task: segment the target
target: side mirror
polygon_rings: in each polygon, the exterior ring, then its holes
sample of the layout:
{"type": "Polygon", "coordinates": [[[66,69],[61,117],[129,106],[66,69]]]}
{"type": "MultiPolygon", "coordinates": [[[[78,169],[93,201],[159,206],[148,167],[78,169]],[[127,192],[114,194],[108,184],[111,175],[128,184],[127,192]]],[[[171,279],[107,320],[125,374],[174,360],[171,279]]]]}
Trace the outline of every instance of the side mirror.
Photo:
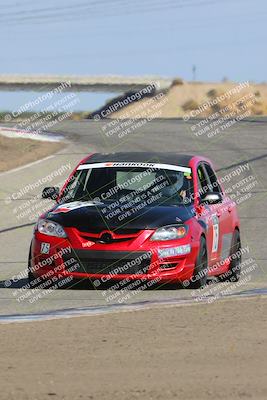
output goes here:
{"type": "Polygon", "coordinates": [[[207,193],[202,196],[201,196],[200,200],[200,204],[206,203],[209,204],[216,204],[222,202],[222,197],[220,193],[207,193]]]}
{"type": "Polygon", "coordinates": [[[49,199],[56,200],[59,194],[59,187],[47,187],[43,189],[42,194],[42,198],[45,199],[49,199]]]}

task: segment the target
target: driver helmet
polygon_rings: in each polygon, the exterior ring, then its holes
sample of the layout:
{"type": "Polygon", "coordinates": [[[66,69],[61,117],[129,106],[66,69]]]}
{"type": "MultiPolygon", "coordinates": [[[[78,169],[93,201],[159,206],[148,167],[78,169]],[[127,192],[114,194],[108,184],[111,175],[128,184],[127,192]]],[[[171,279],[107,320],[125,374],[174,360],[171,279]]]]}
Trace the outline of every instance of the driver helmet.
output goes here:
{"type": "Polygon", "coordinates": [[[175,171],[164,171],[165,176],[165,180],[162,182],[165,182],[165,186],[162,190],[162,194],[167,197],[169,197],[175,195],[175,194],[180,192],[183,186],[184,180],[184,176],[183,172],[175,171]]]}

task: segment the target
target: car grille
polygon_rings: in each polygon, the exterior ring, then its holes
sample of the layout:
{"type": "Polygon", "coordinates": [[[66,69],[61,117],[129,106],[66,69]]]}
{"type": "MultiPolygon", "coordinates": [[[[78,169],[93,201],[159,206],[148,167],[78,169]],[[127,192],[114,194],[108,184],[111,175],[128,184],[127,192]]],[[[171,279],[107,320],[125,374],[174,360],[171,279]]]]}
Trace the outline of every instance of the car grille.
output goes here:
{"type": "MultiPolygon", "coordinates": [[[[109,230],[119,235],[136,234],[140,233],[140,229],[128,228],[113,227],[109,227],[109,230]]],[[[81,234],[87,234],[93,233],[97,234],[102,232],[102,231],[106,229],[106,227],[104,226],[100,227],[96,227],[90,226],[91,227],[83,226],[79,226],[79,228],[78,228],[81,234]]]]}
{"type": "Polygon", "coordinates": [[[74,272],[96,274],[126,275],[141,274],[147,274],[151,260],[151,254],[148,252],[139,252],[131,253],[118,251],[118,252],[99,251],[75,250],[70,254],[65,254],[63,257],[66,271],[72,269],[74,263],[78,266],[72,271],[74,272]],[[68,262],[72,259],[73,260],[71,264],[68,262]]]}
{"type": "Polygon", "coordinates": [[[96,243],[108,243],[110,244],[112,243],[116,243],[123,242],[132,240],[136,237],[130,236],[132,237],[113,238],[111,237],[109,241],[107,242],[103,242],[103,241],[101,237],[96,237],[84,235],[81,235],[82,238],[88,240],[92,241],[96,243]]]}

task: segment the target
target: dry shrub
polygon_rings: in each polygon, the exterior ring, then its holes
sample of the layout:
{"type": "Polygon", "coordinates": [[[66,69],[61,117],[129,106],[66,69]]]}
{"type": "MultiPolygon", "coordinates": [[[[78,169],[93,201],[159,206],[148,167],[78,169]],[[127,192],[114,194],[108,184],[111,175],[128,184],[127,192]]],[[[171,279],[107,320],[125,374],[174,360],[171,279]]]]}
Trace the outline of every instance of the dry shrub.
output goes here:
{"type": "Polygon", "coordinates": [[[177,77],[178,78],[173,79],[171,86],[171,87],[181,85],[183,85],[183,80],[177,77]]]}
{"type": "Polygon", "coordinates": [[[182,109],[185,111],[191,111],[196,109],[200,106],[199,105],[195,100],[191,99],[189,100],[182,105],[182,109]]]}
{"type": "Polygon", "coordinates": [[[211,89],[211,90],[207,92],[207,96],[211,98],[215,98],[223,94],[225,92],[221,91],[217,90],[219,89],[211,89]]]}
{"type": "Polygon", "coordinates": [[[267,103],[260,101],[256,101],[252,107],[251,108],[251,114],[254,115],[266,115],[267,111],[267,103]]]}

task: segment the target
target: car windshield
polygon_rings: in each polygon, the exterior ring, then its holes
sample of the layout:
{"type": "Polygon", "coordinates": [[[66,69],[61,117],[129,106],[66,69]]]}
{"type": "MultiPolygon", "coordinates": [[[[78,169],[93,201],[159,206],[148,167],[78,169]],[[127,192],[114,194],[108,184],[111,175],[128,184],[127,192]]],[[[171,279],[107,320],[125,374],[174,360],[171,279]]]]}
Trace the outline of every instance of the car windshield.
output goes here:
{"type": "Polygon", "coordinates": [[[192,189],[192,173],[190,168],[178,167],[172,167],[176,170],[154,168],[150,167],[146,168],[136,167],[110,167],[92,168],[88,168],[78,169],[71,179],[68,183],[61,198],[60,202],[85,201],[91,201],[105,203],[117,201],[121,203],[126,202],[147,202],[147,205],[186,205],[190,203],[192,189]]]}

